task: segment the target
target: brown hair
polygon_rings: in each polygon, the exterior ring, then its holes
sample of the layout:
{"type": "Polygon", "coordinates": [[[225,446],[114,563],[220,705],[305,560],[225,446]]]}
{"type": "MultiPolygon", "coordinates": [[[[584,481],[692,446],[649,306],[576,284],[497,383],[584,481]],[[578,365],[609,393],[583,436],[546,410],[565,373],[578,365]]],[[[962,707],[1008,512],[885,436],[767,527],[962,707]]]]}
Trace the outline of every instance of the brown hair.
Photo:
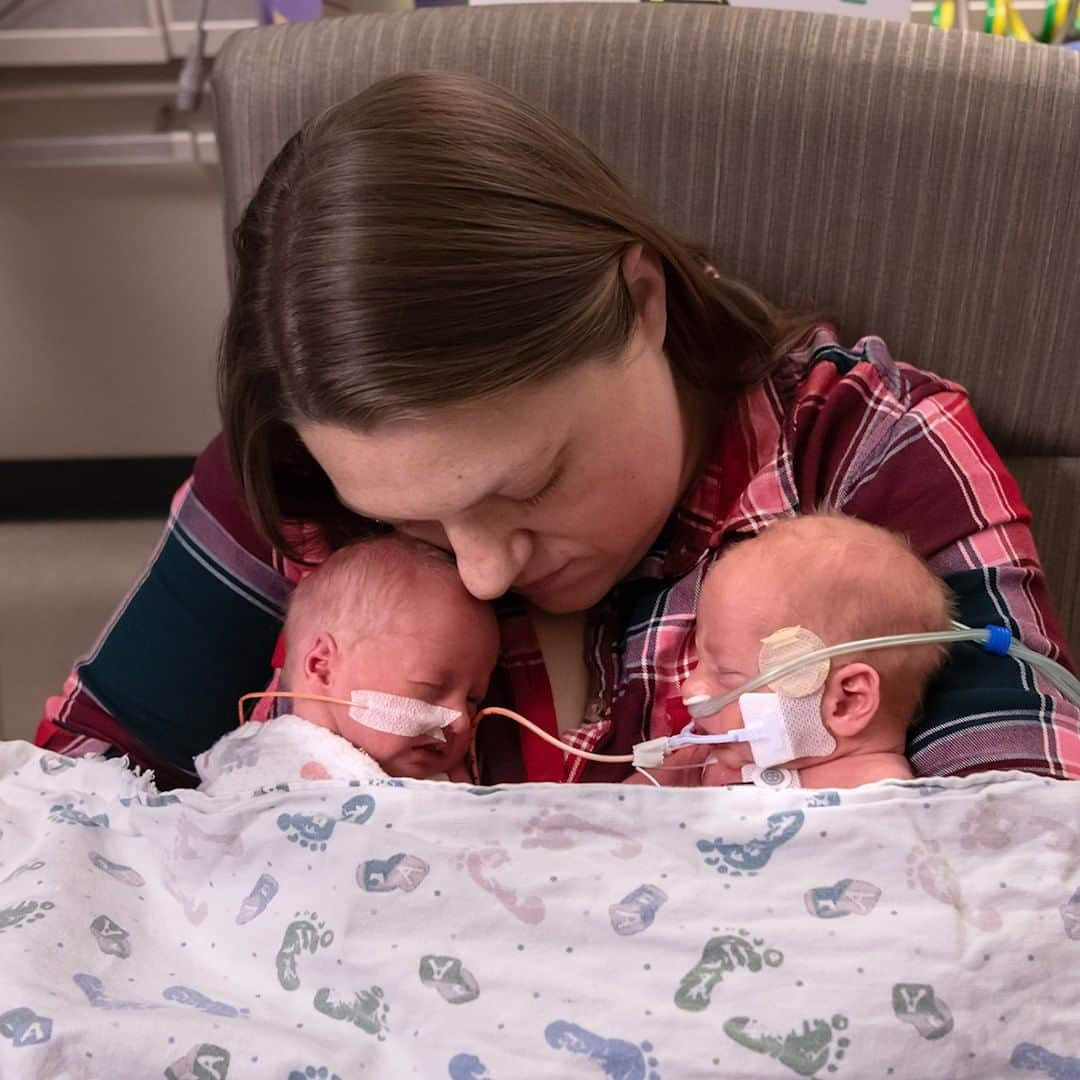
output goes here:
{"type": "Polygon", "coordinates": [[[330,483],[292,429],[299,420],[368,431],[385,422],[418,417],[447,404],[481,399],[565,371],[590,358],[618,358],[632,333],[635,311],[621,272],[621,256],[640,241],[662,260],[667,289],[666,355],[678,377],[713,396],[718,410],[763,376],[814,325],[811,317],[786,315],[747,287],[713,272],[700,255],[657,223],[595,154],[546,115],[503,88],[478,78],[440,73],[392,76],[312,119],[286,143],[265,174],[234,235],[236,270],[232,303],[220,351],[219,396],[230,452],[253,517],[277,548],[296,556],[286,532],[288,522],[314,522],[333,548],[374,528],[341,506],[330,483]]]}

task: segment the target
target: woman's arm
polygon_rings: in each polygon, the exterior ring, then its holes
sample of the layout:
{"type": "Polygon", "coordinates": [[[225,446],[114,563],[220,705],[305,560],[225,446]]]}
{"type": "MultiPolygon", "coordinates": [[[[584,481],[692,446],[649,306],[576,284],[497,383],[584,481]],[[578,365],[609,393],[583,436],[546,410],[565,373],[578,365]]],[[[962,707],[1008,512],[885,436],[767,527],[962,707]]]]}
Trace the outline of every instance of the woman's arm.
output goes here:
{"type": "Polygon", "coordinates": [[[248,691],[262,689],[271,675],[270,659],[292,585],[273,566],[273,551],[255,532],[229,465],[223,439],[219,435],[199,457],[192,477],[175,496],[169,522],[146,571],[119,607],[88,656],[77,663],[60,696],[48,699],[36,743],[63,753],[127,753],[134,763],[155,769],[162,784],[194,783],[193,758],[235,725],[236,698],[248,691]]]}

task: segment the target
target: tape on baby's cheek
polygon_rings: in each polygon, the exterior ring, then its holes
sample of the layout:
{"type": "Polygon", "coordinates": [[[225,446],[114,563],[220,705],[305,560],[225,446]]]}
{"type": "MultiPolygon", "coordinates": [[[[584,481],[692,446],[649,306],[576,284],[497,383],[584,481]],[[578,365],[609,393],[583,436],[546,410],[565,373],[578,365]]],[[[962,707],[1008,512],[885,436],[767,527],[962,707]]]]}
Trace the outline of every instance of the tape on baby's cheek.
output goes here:
{"type": "Polygon", "coordinates": [[[446,741],[442,729],[450,724],[461,715],[458,711],[410,698],[378,692],[355,690],[349,694],[353,705],[349,710],[349,716],[358,723],[378,731],[405,737],[429,736],[437,741],[446,741]]]}

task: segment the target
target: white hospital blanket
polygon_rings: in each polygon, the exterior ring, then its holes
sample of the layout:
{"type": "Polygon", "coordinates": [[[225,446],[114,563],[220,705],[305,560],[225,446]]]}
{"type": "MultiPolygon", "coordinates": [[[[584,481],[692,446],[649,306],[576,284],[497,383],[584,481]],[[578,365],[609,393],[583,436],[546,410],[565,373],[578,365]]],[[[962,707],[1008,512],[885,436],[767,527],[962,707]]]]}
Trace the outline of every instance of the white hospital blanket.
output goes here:
{"type": "Polygon", "coordinates": [[[431,782],[301,782],[251,798],[213,799],[198,791],[158,796],[115,763],[69,761],[19,743],[0,744],[0,1076],[80,1080],[155,1077],[219,1080],[391,1078],[681,1080],[692,1077],[984,1079],[1027,1073],[1067,1079],[1080,1076],[1080,813],[1080,787],[1013,773],[937,782],[887,782],[848,792],[541,785],[487,789],[431,782]]]}
{"type": "Polygon", "coordinates": [[[386,774],[371,756],[335,733],[292,714],[286,714],[261,723],[247,723],[228,733],[195,759],[201,790],[213,796],[249,795],[256,790],[303,779],[367,780],[384,778],[386,774]]]}

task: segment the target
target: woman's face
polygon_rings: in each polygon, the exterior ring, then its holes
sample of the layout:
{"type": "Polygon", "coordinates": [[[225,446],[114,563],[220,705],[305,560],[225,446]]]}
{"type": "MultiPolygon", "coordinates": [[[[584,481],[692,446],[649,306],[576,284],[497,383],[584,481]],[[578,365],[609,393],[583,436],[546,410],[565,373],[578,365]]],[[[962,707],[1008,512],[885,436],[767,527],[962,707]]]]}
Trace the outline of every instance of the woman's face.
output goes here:
{"type": "Polygon", "coordinates": [[[326,424],[299,427],[300,436],[333,483],[344,506],[454,553],[462,582],[477,599],[493,599],[512,589],[545,611],[559,613],[585,610],[597,602],[639,562],[660,532],[692,475],[695,455],[668,361],[662,351],[663,331],[640,317],[625,356],[617,362],[592,361],[538,385],[483,402],[448,408],[425,419],[387,425],[368,435],[326,424]]]}

